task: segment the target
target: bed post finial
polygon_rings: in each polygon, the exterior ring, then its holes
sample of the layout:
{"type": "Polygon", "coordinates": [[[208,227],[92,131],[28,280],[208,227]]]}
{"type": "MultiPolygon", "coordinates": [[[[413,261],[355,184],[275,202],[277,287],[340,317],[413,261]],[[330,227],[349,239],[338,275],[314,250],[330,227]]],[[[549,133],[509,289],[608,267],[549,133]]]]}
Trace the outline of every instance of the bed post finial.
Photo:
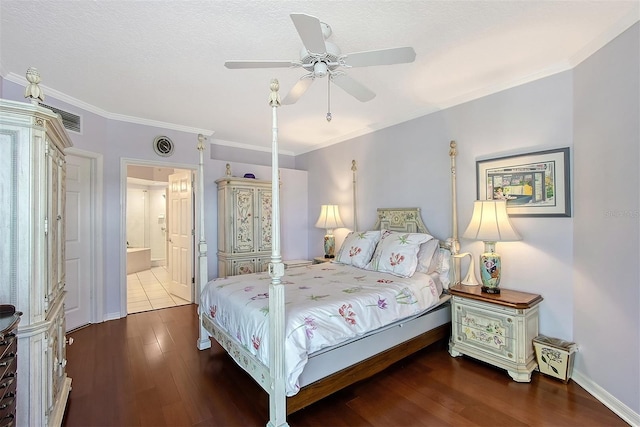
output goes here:
{"type": "Polygon", "coordinates": [[[449,154],[452,158],[453,157],[457,156],[457,144],[454,140],[450,141],[450,150],[449,154]]]}
{"type": "Polygon", "coordinates": [[[38,105],[38,100],[44,101],[44,94],[42,90],[39,85],[41,78],[39,73],[36,68],[30,67],[26,73],[26,78],[29,83],[25,89],[25,98],[30,98],[33,105],[38,105]]]}
{"type": "Polygon", "coordinates": [[[271,91],[269,99],[269,105],[272,107],[279,107],[281,104],[281,102],[279,94],[279,81],[275,78],[271,80],[270,87],[271,91]]]}

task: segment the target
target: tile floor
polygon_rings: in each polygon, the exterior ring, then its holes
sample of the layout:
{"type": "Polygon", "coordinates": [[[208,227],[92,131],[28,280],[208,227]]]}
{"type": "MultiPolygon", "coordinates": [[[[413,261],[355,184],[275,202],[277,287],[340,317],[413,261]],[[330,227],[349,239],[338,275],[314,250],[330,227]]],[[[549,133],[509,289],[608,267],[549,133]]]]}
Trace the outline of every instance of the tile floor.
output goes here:
{"type": "Polygon", "coordinates": [[[127,310],[129,314],[181,305],[190,304],[190,302],[169,293],[169,277],[168,272],[165,267],[152,267],[151,269],[127,275],[127,310]]]}

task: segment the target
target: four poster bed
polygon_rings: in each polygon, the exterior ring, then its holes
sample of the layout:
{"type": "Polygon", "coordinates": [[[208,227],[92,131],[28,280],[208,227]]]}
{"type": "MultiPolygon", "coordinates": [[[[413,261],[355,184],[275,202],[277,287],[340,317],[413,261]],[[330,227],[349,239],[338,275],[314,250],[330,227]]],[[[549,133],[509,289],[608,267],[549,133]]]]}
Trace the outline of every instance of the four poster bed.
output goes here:
{"type": "MultiPolygon", "coordinates": [[[[452,256],[458,250],[455,197],[455,142],[451,143],[450,157],[451,161],[453,236],[445,241],[434,238],[425,225],[417,208],[378,209],[376,226],[366,232],[349,232],[334,262],[284,269],[280,252],[280,239],[277,146],[277,108],[280,104],[277,81],[272,81],[270,101],[273,115],[272,257],[268,272],[214,279],[203,287],[199,306],[200,326],[199,349],[209,348],[213,337],[236,362],[260,384],[269,395],[271,416],[267,426],[285,426],[287,415],[355,382],[369,377],[401,359],[435,342],[449,338],[451,315],[447,289],[452,271],[458,268],[452,256]]],[[[206,259],[206,243],[201,235],[200,266],[206,259]]],[[[354,218],[355,214],[355,165],[354,161],[354,218]]],[[[201,279],[206,275],[201,266],[201,279]]]]}

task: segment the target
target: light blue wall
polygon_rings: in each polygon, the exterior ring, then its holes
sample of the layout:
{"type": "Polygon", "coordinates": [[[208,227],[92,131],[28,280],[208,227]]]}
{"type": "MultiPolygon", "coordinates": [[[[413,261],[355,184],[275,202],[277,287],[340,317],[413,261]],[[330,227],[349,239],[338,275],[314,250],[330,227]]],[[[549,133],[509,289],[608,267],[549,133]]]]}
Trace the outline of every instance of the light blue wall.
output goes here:
{"type": "MultiPolygon", "coordinates": [[[[495,94],[317,151],[298,156],[295,167],[309,171],[309,201],[310,221],[315,220],[320,204],[332,201],[339,203],[342,217],[350,227],[352,223],[350,160],[355,159],[358,164],[358,223],[361,228],[369,228],[375,223],[376,207],[420,207],[427,226],[436,237],[447,238],[452,234],[450,183],[449,140],[456,140],[458,144],[457,170],[459,227],[461,236],[471,216],[473,202],[476,198],[476,159],[554,148],[572,146],[572,72],[565,72],[544,79],[495,94]]],[[[503,278],[500,286],[541,294],[545,300],[541,308],[541,332],[569,340],[573,335],[572,260],[572,218],[513,218],[512,222],[523,238],[521,242],[498,243],[497,250],[503,257],[503,278]]],[[[321,253],[322,230],[312,229],[310,236],[310,254],[321,253]]],[[[461,239],[462,250],[480,254],[484,243],[461,239]]],[[[347,230],[335,232],[338,246],[347,230]]]]}
{"type": "Polygon", "coordinates": [[[640,24],[635,25],[582,63],[574,70],[575,198],[574,241],[574,337],[581,349],[576,362],[576,369],[615,396],[634,411],[640,413],[640,209],[639,203],[640,179],[640,58],[640,24]]]}

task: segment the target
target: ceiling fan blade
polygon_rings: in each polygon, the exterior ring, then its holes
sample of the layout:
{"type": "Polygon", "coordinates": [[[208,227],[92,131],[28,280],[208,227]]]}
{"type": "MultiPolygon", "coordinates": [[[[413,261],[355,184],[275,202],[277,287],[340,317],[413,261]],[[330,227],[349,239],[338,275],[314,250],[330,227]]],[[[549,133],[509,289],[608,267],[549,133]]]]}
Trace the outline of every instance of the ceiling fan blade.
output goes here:
{"type": "Polygon", "coordinates": [[[393,48],[377,50],[352,53],[346,55],[345,63],[349,66],[354,67],[361,67],[381,65],[388,65],[413,62],[415,60],[416,54],[412,47],[401,47],[399,48],[393,48]]]}
{"type": "Polygon", "coordinates": [[[298,100],[306,91],[314,81],[314,78],[301,78],[294,86],[282,101],[282,104],[289,105],[293,104],[298,101],[298,100]]]}
{"type": "Polygon", "coordinates": [[[366,102],[371,100],[377,95],[366,87],[357,81],[345,74],[340,74],[338,75],[332,75],[331,79],[335,84],[354,97],[362,102],[366,102]]]}
{"type": "Polygon", "coordinates": [[[292,13],[290,16],[303,43],[306,49],[311,53],[321,54],[326,52],[325,38],[324,37],[320,21],[316,17],[304,14],[298,14],[292,13]]]}
{"type": "Polygon", "coordinates": [[[236,60],[232,61],[225,61],[224,66],[229,69],[240,69],[263,68],[282,68],[295,67],[300,65],[300,64],[290,60],[277,60],[273,61],[265,60],[236,60]]]}

